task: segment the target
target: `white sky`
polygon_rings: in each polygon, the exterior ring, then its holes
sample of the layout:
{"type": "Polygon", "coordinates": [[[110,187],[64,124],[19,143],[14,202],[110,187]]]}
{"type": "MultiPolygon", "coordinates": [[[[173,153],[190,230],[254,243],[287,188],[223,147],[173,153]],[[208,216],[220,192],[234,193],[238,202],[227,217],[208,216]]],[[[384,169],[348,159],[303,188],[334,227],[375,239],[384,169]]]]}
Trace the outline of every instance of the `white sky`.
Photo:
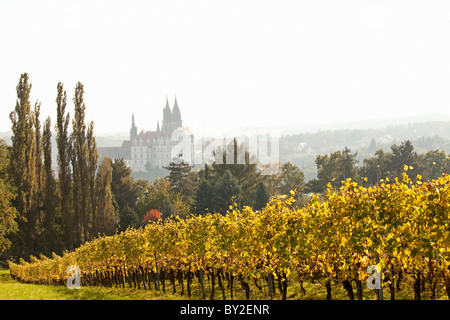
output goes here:
{"type": "Polygon", "coordinates": [[[63,81],[69,97],[69,110],[73,116],[72,97],[77,80],[85,84],[86,120],[95,120],[95,132],[128,131],[131,123],[131,112],[135,113],[138,129],[155,129],[157,120],[161,120],[167,94],[171,107],[176,93],[184,124],[195,132],[237,128],[245,126],[262,126],[304,123],[318,123],[433,113],[450,115],[450,1],[318,1],[209,0],[115,1],[0,1],[0,131],[10,131],[9,113],[14,109],[16,97],[15,88],[22,72],[29,72],[32,83],[32,104],[38,98],[42,103],[42,116],[50,115],[54,123],[57,81],[63,81]]]}

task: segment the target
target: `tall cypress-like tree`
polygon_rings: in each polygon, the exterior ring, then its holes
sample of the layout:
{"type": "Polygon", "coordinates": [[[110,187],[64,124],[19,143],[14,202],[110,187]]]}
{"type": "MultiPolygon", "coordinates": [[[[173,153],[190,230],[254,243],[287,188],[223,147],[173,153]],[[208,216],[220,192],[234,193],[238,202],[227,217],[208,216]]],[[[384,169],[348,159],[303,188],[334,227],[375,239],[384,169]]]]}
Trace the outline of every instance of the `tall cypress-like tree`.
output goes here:
{"type": "Polygon", "coordinates": [[[42,209],[43,203],[43,194],[42,190],[43,180],[43,150],[41,132],[40,112],[41,106],[41,102],[36,102],[35,107],[33,112],[34,120],[35,141],[36,149],[36,154],[35,158],[36,166],[37,200],[36,208],[37,212],[36,211],[37,218],[39,223],[37,233],[40,238],[41,224],[43,220],[44,213],[42,209]]]}
{"type": "Polygon", "coordinates": [[[81,229],[80,225],[81,221],[81,212],[80,214],[82,204],[80,203],[81,199],[81,191],[79,188],[81,184],[79,175],[78,160],[75,150],[75,137],[73,131],[70,137],[71,152],[70,157],[71,157],[72,177],[72,182],[71,189],[72,193],[73,213],[73,244],[75,248],[81,244],[81,229]]]}
{"type": "Polygon", "coordinates": [[[43,189],[43,209],[45,213],[43,224],[44,234],[44,240],[45,248],[44,253],[49,254],[52,252],[60,252],[62,248],[60,243],[56,213],[56,185],[53,173],[52,162],[51,121],[49,116],[44,123],[42,139],[44,161],[43,176],[44,174],[43,189]]]}
{"type": "Polygon", "coordinates": [[[25,73],[20,76],[19,83],[16,88],[17,93],[17,97],[15,109],[10,114],[13,135],[12,139],[11,170],[11,177],[17,191],[17,196],[15,200],[15,205],[20,216],[18,225],[20,233],[18,253],[22,256],[28,256],[34,252],[36,241],[37,184],[36,173],[36,144],[34,128],[34,120],[30,102],[30,94],[32,85],[29,81],[29,75],[25,73]]]}
{"type": "Polygon", "coordinates": [[[88,204],[88,192],[89,188],[88,181],[88,153],[86,133],[85,114],[84,91],[84,87],[82,83],[78,82],[75,89],[75,94],[73,99],[74,103],[74,118],[72,122],[72,128],[73,130],[71,138],[73,146],[72,162],[74,187],[73,186],[74,194],[76,233],[76,242],[77,246],[88,240],[89,211],[88,204]]]}
{"type": "Polygon", "coordinates": [[[57,86],[57,96],[56,100],[57,108],[57,121],[55,127],[56,132],[57,154],[59,188],[60,206],[63,227],[64,241],[65,247],[70,250],[74,248],[74,218],[71,203],[71,185],[72,181],[71,170],[71,156],[72,150],[68,131],[70,123],[70,116],[68,112],[66,114],[67,96],[62,83],[60,81],[57,86]]]}
{"type": "Polygon", "coordinates": [[[96,175],[97,167],[98,155],[95,137],[93,132],[94,128],[94,124],[92,120],[89,124],[87,134],[87,139],[88,161],[88,183],[89,189],[90,211],[90,217],[92,221],[92,224],[90,232],[91,234],[96,232],[95,228],[96,218],[96,175]]]}

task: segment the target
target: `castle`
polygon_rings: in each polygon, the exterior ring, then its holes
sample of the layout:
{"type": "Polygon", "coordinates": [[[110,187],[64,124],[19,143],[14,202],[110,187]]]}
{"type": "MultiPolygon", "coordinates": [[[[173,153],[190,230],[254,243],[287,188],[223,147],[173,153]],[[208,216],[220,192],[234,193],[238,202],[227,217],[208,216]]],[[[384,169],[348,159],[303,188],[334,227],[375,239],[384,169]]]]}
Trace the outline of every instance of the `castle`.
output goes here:
{"type": "Polygon", "coordinates": [[[138,172],[142,172],[152,168],[160,168],[168,165],[173,159],[172,150],[179,141],[171,139],[172,133],[176,130],[182,130],[182,132],[193,140],[193,136],[189,129],[182,126],[182,120],[180,110],[175,96],[173,109],[170,108],[167,97],[166,104],[163,110],[163,120],[161,126],[158,120],[156,131],[152,131],[142,130],[138,135],[138,131],[135,121],[134,112],[132,115],[132,120],[130,132],[130,140],[123,141],[122,146],[118,147],[100,148],[99,152],[113,159],[118,158],[122,158],[129,168],[133,171],[138,172]]]}

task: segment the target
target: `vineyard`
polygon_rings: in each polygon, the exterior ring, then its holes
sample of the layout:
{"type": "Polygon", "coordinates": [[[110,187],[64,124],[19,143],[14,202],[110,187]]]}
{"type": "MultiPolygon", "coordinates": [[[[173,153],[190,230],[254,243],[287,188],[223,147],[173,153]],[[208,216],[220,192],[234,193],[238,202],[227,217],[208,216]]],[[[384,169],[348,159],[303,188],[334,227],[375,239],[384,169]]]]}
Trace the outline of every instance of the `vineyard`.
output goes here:
{"type": "Polygon", "coordinates": [[[370,274],[366,271],[370,265],[380,265],[384,299],[393,299],[401,286],[412,286],[414,294],[410,299],[420,299],[425,287],[431,292],[431,299],[436,299],[436,287],[443,287],[450,298],[450,230],[449,225],[450,203],[450,175],[443,175],[436,180],[422,181],[419,175],[412,180],[407,174],[406,166],[401,179],[381,181],[377,186],[364,186],[364,178],[360,183],[347,179],[338,190],[329,186],[323,195],[313,194],[308,204],[302,208],[296,207],[292,196],[275,197],[260,212],[248,207],[240,209],[231,207],[227,215],[211,214],[190,217],[186,219],[170,218],[153,222],[141,229],[130,229],[117,235],[97,238],[62,256],[31,257],[29,262],[22,260],[17,263],[9,262],[10,274],[21,282],[65,285],[68,277],[67,268],[73,264],[81,269],[81,286],[94,285],[163,290],[191,297],[192,283],[196,277],[201,286],[203,298],[233,299],[233,286],[240,285],[249,299],[251,290],[266,290],[268,299],[272,298],[276,289],[285,300],[288,285],[293,282],[315,281],[326,287],[327,299],[332,299],[331,286],[342,286],[350,299],[363,299],[363,289],[370,274]],[[209,290],[205,290],[207,281],[209,290]]]}

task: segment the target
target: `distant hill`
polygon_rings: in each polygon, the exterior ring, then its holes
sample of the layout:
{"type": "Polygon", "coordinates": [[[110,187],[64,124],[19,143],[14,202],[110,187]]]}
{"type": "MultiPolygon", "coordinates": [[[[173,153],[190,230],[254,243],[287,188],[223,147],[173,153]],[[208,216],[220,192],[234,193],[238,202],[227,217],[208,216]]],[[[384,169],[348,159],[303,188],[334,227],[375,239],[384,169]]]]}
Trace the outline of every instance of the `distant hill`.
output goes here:
{"type": "Polygon", "coordinates": [[[123,141],[125,140],[129,140],[130,137],[129,134],[121,133],[98,133],[100,134],[96,134],[96,142],[98,147],[114,147],[121,146],[123,141]]]}
{"type": "Polygon", "coordinates": [[[307,180],[314,178],[316,174],[315,157],[319,154],[323,155],[340,150],[342,150],[346,147],[350,148],[353,152],[357,152],[357,157],[361,165],[364,158],[368,158],[374,156],[374,151],[380,149],[390,151],[392,144],[399,144],[405,140],[410,140],[415,147],[415,151],[419,153],[437,149],[450,153],[450,121],[429,121],[412,123],[389,125],[379,128],[347,129],[335,129],[321,130],[311,133],[310,132],[285,135],[280,139],[280,161],[285,162],[290,161],[298,166],[305,171],[305,176],[307,180]],[[374,141],[374,146],[369,150],[372,140],[374,141]]]}
{"type": "Polygon", "coordinates": [[[388,126],[392,126],[405,125],[417,123],[440,122],[448,122],[450,125],[450,116],[439,114],[424,114],[413,116],[403,117],[381,118],[347,122],[337,122],[313,124],[307,123],[300,123],[293,125],[284,125],[264,126],[248,127],[242,128],[242,130],[251,129],[278,129],[282,134],[287,135],[309,132],[311,133],[319,131],[330,130],[359,129],[382,129],[388,126]]]}

